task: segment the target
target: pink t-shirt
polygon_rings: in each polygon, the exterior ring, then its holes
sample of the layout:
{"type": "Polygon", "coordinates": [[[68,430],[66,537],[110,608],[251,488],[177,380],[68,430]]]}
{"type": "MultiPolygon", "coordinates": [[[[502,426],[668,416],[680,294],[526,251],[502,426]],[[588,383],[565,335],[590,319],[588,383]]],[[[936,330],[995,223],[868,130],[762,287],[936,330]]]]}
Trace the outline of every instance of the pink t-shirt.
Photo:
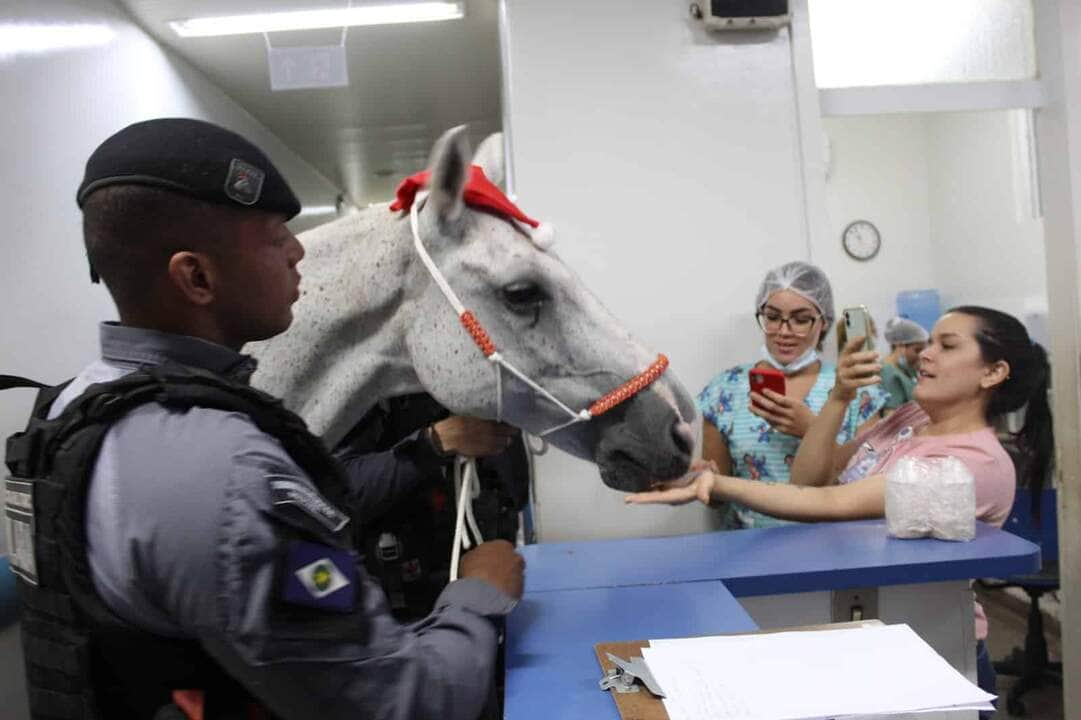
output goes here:
{"type": "MultiPolygon", "coordinates": [[[[839,478],[841,484],[851,483],[869,476],[888,473],[891,467],[902,457],[930,458],[952,456],[964,463],[974,477],[977,519],[1000,528],[1010,512],[1014,499],[1016,480],[1014,464],[992,430],[988,428],[966,433],[923,437],[918,436],[919,430],[930,423],[930,419],[917,403],[909,402],[857,438],[858,449],[839,478]]],[[[976,603],[976,639],[984,639],[987,634],[987,622],[981,606],[976,603]]]]}

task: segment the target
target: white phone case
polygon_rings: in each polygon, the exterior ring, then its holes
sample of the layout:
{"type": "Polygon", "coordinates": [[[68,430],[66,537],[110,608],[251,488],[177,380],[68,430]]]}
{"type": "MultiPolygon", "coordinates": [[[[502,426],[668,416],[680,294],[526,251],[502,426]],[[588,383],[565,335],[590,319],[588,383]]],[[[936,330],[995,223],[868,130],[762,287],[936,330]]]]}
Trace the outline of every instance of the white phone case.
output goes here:
{"type": "Polygon", "coordinates": [[[867,338],[862,349],[867,350],[873,349],[874,345],[874,338],[870,336],[868,319],[870,314],[865,306],[857,306],[859,307],[846,308],[843,312],[847,340],[862,336],[867,338]]]}

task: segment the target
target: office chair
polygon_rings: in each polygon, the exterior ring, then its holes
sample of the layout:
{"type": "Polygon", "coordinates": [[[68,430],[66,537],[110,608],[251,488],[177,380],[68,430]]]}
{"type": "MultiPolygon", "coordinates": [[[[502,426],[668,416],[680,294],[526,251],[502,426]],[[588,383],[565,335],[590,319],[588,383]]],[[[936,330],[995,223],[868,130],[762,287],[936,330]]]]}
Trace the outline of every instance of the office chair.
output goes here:
{"type": "Polygon", "coordinates": [[[1006,708],[1012,716],[1025,716],[1027,712],[1022,697],[1029,691],[1049,684],[1062,686],[1062,663],[1049,661],[1040,602],[1042,595],[1059,589],[1056,491],[1053,487],[1043,489],[1040,499],[1040,514],[1038,518],[1032,514],[1032,493],[1028,488],[1018,487],[1014,505],[1002,528],[1041,546],[1042,567],[1034,574],[1009,577],[999,583],[980,583],[988,589],[1019,587],[1029,596],[1030,603],[1024,648],[1016,647],[1004,660],[993,662],[997,674],[1018,678],[1006,697],[1006,708]]]}

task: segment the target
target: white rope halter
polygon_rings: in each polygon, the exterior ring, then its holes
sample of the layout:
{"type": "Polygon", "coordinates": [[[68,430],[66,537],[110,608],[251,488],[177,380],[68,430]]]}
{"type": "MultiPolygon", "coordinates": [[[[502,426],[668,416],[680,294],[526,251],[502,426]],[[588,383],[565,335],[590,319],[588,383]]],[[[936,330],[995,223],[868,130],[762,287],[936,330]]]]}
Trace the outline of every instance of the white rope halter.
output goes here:
{"type": "MultiPolygon", "coordinates": [[[[457,314],[460,320],[490,362],[495,372],[496,394],[496,420],[502,422],[502,374],[504,369],[526,384],[537,394],[550,402],[567,415],[568,419],[536,434],[544,442],[545,436],[575,424],[588,421],[626,400],[652,384],[667,369],[668,359],[662,354],[647,370],[610,392],[587,408],[576,412],[522,372],[497,351],[494,344],[473,314],[467,310],[425,248],[419,233],[419,209],[430,193],[419,191],[410,207],[410,223],[416,251],[431,276],[457,314]]],[[[478,544],[483,541],[473,513],[472,498],[479,493],[475,459],[459,457],[454,462],[455,493],[458,504],[455,537],[451,555],[450,581],[457,579],[460,550],[463,546],[467,551],[472,546],[465,532],[466,524],[478,544]]],[[[546,448],[546,443],[538,453],[529,445],[530,452],[541,455],[546,448]]]]}

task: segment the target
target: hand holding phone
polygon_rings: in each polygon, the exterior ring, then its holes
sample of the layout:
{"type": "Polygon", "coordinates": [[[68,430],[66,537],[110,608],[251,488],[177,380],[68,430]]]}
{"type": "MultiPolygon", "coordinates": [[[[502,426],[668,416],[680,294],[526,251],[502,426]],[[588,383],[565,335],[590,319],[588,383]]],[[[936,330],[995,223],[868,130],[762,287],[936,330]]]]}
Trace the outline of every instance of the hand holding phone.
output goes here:
{"type": "Polygon", "coordinates": [[[874,350],[874,338],[871,329],[870,315],[866,306],[862,305],[843,309],[843,316],[846,342],[863,336],[865,340],[861,348],[862,351],[874,350]]]}
{"type": "Polygon", "coordinates": [[[748,373],[750,387],[751,391],[761,394],[764,389],[768,389],[780,395],[785,395],[786,390],[785,377],[781,371],[774,368],[751,368],[748,373]]]}
{"type": "Polygon", "coordinates": [[[881,382],[881,364],[878,353],[874,351],[873,333],[869,314],[865,305],[843,309],[843,318],[844,341],[838,361],[837,372],[834,387],[831,391],[831,397],[847,403],[852,401],[860,388],[876,384],[881,382]],[[853,345],[860,337],[865,338],[861,344],[853,345]]]}
{"type": "Polygon", "coordinates": [[[785,376],[781,371],[773,368],[752,368],[748,374],[752,394],[750,398],[750,411],[765,420],[775,430],[796,437],[803,437],[815,416],[808,405],[799,399],[786,397],[785,376]],[[763,390],[770,390],[777,394],[772,398],[765,395],[763,390]]]}

